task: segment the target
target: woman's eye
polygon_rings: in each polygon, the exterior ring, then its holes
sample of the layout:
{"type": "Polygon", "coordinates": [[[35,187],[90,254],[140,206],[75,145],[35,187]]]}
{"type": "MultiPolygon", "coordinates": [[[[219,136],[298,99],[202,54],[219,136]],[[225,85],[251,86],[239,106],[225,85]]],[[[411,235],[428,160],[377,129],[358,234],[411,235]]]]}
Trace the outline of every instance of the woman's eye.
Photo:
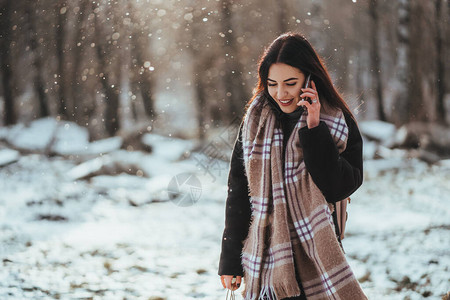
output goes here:
{"type": "Polygon", "coordinates": [[[269,84],[267,85],[271,87],[276,86],[276,84],[269,84]]]}
{"type": "Polygon", "coordinates": [[[295,83],[288,83],[286,85],[290,86],[294,86],[297,84],[295,83]]]}

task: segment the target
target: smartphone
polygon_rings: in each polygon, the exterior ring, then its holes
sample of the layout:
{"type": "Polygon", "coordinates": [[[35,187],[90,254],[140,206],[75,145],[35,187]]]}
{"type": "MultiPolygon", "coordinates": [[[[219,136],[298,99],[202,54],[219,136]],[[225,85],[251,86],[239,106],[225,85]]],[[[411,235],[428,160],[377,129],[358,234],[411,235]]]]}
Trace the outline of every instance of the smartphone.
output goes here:
{"type": "MultiPolygon", "coordinates": [[[[309,73],[306,78],[304,88],[308,88],[310,84],[311,73],[309,73]]],[[[311,105],[312,101],[308,98],[304,98],[303,100],[305,100],[309,102],[311,105]]]]}
{"type": "Polygon", "coordinates": [[[309,87],[311,74],[309,73],[307,77],[306,76],[305,84],[304,88],[308,88],[309,87]]]}

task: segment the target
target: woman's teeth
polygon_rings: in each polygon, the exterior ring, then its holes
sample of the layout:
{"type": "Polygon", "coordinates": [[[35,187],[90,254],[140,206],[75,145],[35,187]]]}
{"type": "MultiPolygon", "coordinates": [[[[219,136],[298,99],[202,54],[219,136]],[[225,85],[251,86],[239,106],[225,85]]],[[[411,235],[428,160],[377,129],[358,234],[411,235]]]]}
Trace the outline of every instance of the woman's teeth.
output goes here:
{"type": "Polygon", "coordinates": [[[285,105],[290,104],[293,100],[294,99],[290,99],[288,100],[279,100],[281,104],[285,105]]]}

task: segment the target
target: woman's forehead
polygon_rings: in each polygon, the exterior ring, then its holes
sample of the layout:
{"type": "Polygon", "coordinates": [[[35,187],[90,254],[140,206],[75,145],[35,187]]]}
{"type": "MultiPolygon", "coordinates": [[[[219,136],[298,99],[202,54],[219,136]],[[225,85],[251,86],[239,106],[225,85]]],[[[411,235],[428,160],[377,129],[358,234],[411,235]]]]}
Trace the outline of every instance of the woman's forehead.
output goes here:
{"type": "Polygon", "coordinates": [[[283,63],[275,63],[270,66],[269,71],[268,77],[273,80],[279,81],[281,80],[282,81],[286,79],[295,77],[296,78],[301,79],[299,78],[304,78],[304,75],[299,69],[283,63]]]}

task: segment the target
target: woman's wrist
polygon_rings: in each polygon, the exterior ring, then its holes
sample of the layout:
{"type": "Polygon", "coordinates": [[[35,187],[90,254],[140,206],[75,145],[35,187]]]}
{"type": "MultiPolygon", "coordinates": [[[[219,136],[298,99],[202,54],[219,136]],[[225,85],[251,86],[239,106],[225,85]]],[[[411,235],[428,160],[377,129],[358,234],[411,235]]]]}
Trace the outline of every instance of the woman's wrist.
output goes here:
{"type": "Polygon", "coordinates": [[[320,122],[319,120],[315,121],[314,121],[308,124],[308,129],[310,129],[314,128],[318,126],[320,122]]]}

